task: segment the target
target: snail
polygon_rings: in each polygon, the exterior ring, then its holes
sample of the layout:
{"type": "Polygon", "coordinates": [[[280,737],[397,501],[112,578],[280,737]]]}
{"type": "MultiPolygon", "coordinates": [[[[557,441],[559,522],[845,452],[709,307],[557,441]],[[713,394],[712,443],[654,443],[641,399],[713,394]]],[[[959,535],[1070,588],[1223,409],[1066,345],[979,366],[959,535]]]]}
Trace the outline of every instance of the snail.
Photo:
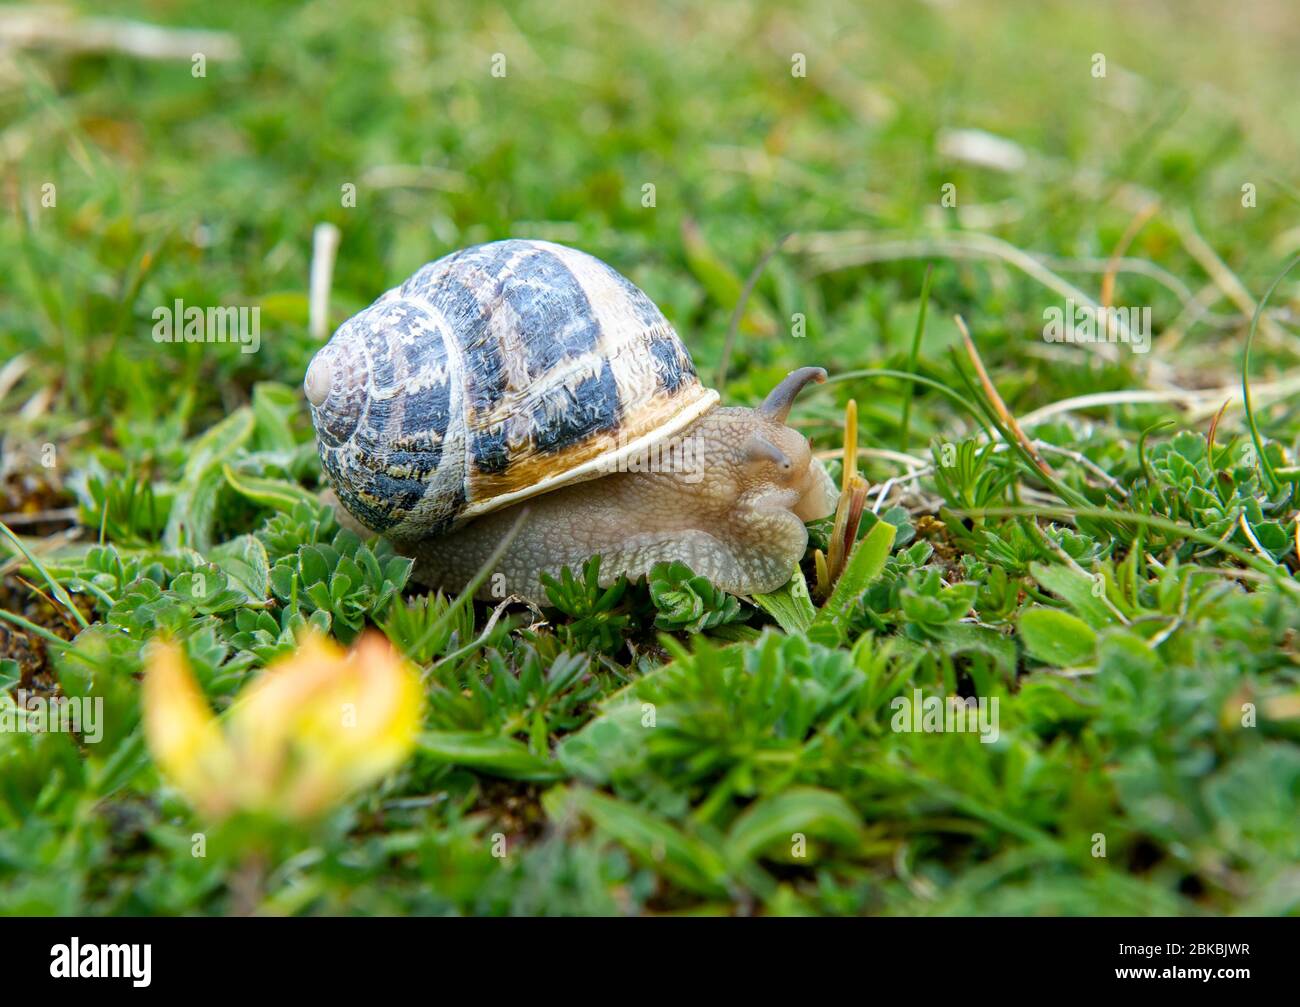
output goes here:
{"type": "Polygon", "coordinates": [[[795,397],[808,382],[827,379],[823,369],[808,366],[788,374],[756,409],[721,407],[718,393],[701,385],[688,351],[661,312],[641,290],[605,263],[576,249],[548,242],[514,239],[469,247],[428,264],[342,325],[311,361],[304,382],[324,471],[346,513],[414,559],[413,578],[432,587],[458,590],[468,583],[510,532],[523,505],[530,511],[479,594],[546,602],[542,578],[600,554],[600,582],[643,576],[661,562],[682,561],[726,591],[742,595],[773,591],[786,582],[807,549],[806,522],[833,513],[837,490],[804,438],[785,423],[795,397]]]}

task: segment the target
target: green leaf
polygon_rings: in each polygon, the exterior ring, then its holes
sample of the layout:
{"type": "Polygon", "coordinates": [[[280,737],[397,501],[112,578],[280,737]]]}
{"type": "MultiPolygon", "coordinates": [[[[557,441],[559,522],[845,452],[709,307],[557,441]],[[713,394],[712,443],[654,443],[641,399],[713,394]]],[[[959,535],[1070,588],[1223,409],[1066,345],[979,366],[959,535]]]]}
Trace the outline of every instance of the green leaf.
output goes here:
{"type": "Polygon", "coordinates": [[[831,595],[818,614],[809,632],[809,638],[829,646],[837,645],[846,639],[853,609],[869,583],[880,575],[890,554],[896,531],[893,525],[880,520],[867,536],[857,542],[831,595]]]}
{"type": "Polygon", "coordinates": [[[752,595],[754,602],[774,619],[785,633],[794,634],[807,632],[817,618],[817,610],[812,601],[802,570],[797,567],[789,581],[774,592],[752,595]]]}
{"type": "Polygon", "coordinates": [[[330,574],[330,565],[323,547],[309,545],[302,547],[299,554],[301,571],[304,584],[309,585],[327,581],[330,574]]]}
{"type": "Polygon", "coordinates": [[[863,835],[859,817],[844,798],[833,792],[811,787],[796,787],[782,793],[754,802],[732,825],[726,841],[726,853],[733,863],[748,862],[764,851],[778,845],[788,850],[796,833],[817,837],[849,849],[862,845],[863,835]]]}
{"type": "Polygon", "coordinates": [[[291,418],[300,407],[296,393],[286,386],[271,382],[261,382],[253,387],[252,408],[256,422],[255,436],[259,446],[266,450],[292,452],[296,446],[291,427],[291,418]]]}
{"type": "Polygon", "coordinates": [[[685,889],[707,896],[720,897],[727,894],[727,867],[723,859],[712,846],[679,830],[657,815],[638,806],[589,790],[576,788],[565,793],[581,813],[592,820],[597,829],[623,845],[639,860],[685,889]]]}
{"type": "Polygon", "coordinates": [[[275,565],[271,572],[270,582],[276,597],[284,601],[288,601],[293,593],[294,581],[296,570],[291,564],[284,563],[275,565]]]}
{"type": "Polygon", "coordinates": [[[1100,629],[1118,623],[1116,616],[1094,592],[1097,581],[1088,575],[1062,565],[1050,565],[1036,562],[1030,564],[1030,573],[1044,589],[1062,598],[1078,616],[1094,629],[1100,629]]]}
{"type": "Polygon", "coordinates": [[[217,492],[223,481],[220,466],[248,440],[254,428],[254,415],[248,407],[241,407],[196,440],[189,448],[189,458],[173,501],[164,536],[164,542],[170,549],[186,545],[202,552],[210,547],[217,492]]]}
{"type": "Polygon", "coordinates": [[[748,643],[760,638],[762,634],[759,629],[742,623],[728,623],[709,630],[709,635],[718,640],[735,643],[748,643]]]}
{"type": "Polygon", "coordinates": [[[237,472],[229,465],[225,465],[222,470],[226,483],[239,494],[260,505],[284,512],[292,512],[297,505],[305,503],[311,506],[319,506],[319,501],[315,495],[297,484],[282,480],[237,472]]]}
{"type": "Polygon", "coordinates": [[[16,687],[21,677],[20,668],[16,660],[5,658],[0,660],[0,698],[16,687]]]}
{"type": "Polygon", "coordinates": [[[305,595],[317,608],[329,611],[333,611],[332,599],[328,588],[324,582],[318,581],[311,584],[305,588],[305,595]]]}
{"type": "Polygon", "coordinates": [[[1016,666],[1016,649],[1013,641],[992,628],[968,623],[957,623],[931,629],[931,635],[944,642],[944,651],[950,656],[972,652],[982,654],[991,660],[998,671],[1008,679],[1014,677],[1016,666]]]}
{"type": "Polygon", "coordinates": [[[231,587],[243,592],[250,601],[260,602],[266,600],[270,584],[270,566],[266,550],[262,542],[252,535],[244,535],[214,548],[210,555],[218,567],[227,574],[231,587]]]}
{"type": "Polygon", "coordinates": [[[1037,606],[1024,610],[1019,621],[1019,631],[1029,654],[1039,660],[1056,667],[1071,666],[1090,662],[1095,656],[1097,637],[1093,629],[1075,615],[1047,607],[1037,606]]]}
{"type": "Polygon", "coordinates": [[[561,742],[555,752],[556,759],[570,775],[577,776],[594,785],[605,785],[612,779],[632,772],[642,766],[647,756],[646,742],[650,729],[645,724],[642,703],[630,701],[607,711],[561,742]]]}
{"type": "Polygon", "coordinates": [[[1296,794],[1300,792],[1300,749],[1290,744],[1266,743],[1240,754],[1201,786],[1208,810],[1220,823],[1227,842],[1249,855],[1259,856],[1258,847],[1272,850],[1279,859],[1293,863],[1300,855],[1300,839],[1296,831],[1296,794]]]}
{"type": "Polygon", "coordinates": [[[420,752],[438,762],[461,766],[493,776],[539,782],[550,782],[564,777],[563,771],[557,764],[533,754],[525,745],[509,737],[469,732],[428,731],[421,734],[419,742],[420,752]]]}

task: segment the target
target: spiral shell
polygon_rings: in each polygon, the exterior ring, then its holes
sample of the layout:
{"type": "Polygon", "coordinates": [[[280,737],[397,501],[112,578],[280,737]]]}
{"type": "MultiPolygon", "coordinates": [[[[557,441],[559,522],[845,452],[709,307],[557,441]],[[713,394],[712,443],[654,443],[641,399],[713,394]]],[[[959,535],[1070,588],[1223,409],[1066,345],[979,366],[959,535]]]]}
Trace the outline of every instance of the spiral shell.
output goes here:
{"type": "Polygon", "coordinates": [[[342,325],[311,362],[305,381],[322,464],[341,502],[363,525],[401,541],[438,534],[511,503],[607,472],[618,461],[682,430],[718,402],[718,393],[701,386],[688,351],[660,311],[640,289],[600,260],[571,248],[542,241],[505,240],[466,248],[429,264],[342,325]]]}

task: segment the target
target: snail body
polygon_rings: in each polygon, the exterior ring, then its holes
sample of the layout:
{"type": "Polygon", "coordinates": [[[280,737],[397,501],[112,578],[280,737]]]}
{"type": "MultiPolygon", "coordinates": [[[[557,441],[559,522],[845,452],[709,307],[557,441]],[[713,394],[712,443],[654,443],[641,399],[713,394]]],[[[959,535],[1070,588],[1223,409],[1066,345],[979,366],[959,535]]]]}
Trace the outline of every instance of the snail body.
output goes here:
{"type": "Polygon", "coordinates": [[[720,408],[718,393],[701,385],[688,351],[660,311],[641,290],[602,261],[571,248],[541,241],[507,240],[466,248],[429,264],[343,324],[314,358],[304,380],[323,468],[343,509],[364,527],[387,536],[399,550],[416,558],[416,580],[455,590],[469,581],[513,526],[520,506],[529,506],[528,518],[498,563],[494,580],[485,586],[536,602],[546,600],[540,577],[600,554],[602,581],[643,575],[659,561],[683,560],[724,589],[742,594],[773,590],[787,579],[807,546],[803,522],[832,512],[834,487],[800,435],[783,423],[796,393],[808,380],[824,380],[824,371],[808,367],[789,375],[758,409],[720,408]]]}

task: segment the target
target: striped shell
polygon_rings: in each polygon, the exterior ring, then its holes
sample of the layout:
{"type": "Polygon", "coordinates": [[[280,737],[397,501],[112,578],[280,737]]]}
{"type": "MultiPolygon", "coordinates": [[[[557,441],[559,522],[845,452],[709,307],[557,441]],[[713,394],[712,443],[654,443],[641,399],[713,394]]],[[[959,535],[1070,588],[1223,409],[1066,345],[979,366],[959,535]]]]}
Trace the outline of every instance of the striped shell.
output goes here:
{"type": "Polygon", "coordinates": [[[401,541],[437,534],[505,505],[610,471],[607,466],[683,429],[718,402],[718,394],[701,386],[687,350],[660,311],[640,289],[600,260],[571,248],[541,241],[507,240],[466,248],[429,264],[342,325],[312,362],[306,383],[323,466],[342,504],[364,525],[401,541]]]}

